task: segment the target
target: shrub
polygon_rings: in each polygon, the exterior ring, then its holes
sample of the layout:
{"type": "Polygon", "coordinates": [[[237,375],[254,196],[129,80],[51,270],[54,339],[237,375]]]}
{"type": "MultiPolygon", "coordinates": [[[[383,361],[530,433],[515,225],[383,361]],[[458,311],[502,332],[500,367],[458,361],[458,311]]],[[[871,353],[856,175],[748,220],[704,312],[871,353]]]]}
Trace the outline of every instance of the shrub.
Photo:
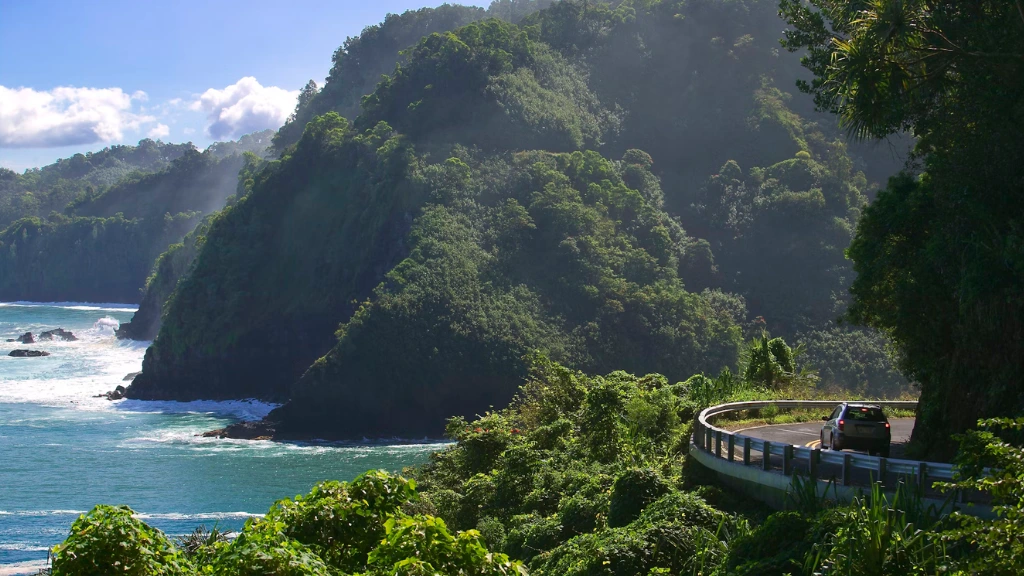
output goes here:
{"type": "Polygon", "coordinates": [[[506,550],[511,557],[528,562],[540,553],[556,547],[562,542],[562,527],[557,516],[541,517],[535,514],[517,516],[511,520],[514,527],[509,533],[506,540],[506,550]]]}
{"type": "Polygon", "coordinates": [[[578,536],[553,550],[542,561],[538,560],[535,571],[544,574],[563,576],[631,576],[652,574],[657,569],[665,570],[664,574],[710,573],[721,556],[722,544],[718,542],[714,534],[700,528],[665,524],[660,526],[614,528],[595,533],[578,536]]]}
{"type": "Polygon", "coordinates": [[[567,537],[592,532],[599,528],[608,516],[609,504],[609,495],[598,486],[588,485],[585,490],[572,493],[562,499],[559,505],[559,517],[567,537]]]}
{"type": "Polygon", "coordinates": [[[498,458],[509,446],[514,439],[512,428],[500,414],[489,413],[471,426],[464,419],[460,417],[450,419],[446,426],[446,435],[450,438],[457,441],[462,449],[460,453],[460,463],[467,475],[490,472],[498,458]]]}
{"type": "Polygon", "coordinates": [[[189,560],[199,567],[206,565],[212,560],[218,549],[218,545],[229,542],[231,531],[222,531],[216,525],[212,528],[208,528],[204,525],[200,525],[187,535],[178,537],[175,542],[177,546],[189,560]]]}
{"type": "Polygon", "coordinates": [[[566,440],[572,430],[572,424],[568,419],[560,418],[550,424],[540,426],[535,429],[529,434],[529,438],[533,441],[538,449],[547,450],[555,450],[564,448],[566,440]]]}
{"type": "Polygon", "coordinates": [[[490,475],[477,473],[463,483],[461,505],[457,516],[458,522],[454,527],[461,528],[469,528],[476,525],[482,511],[490,505],[496,491],[494,479],[490,475]]]}
{"type": "Polygon", "coordinates": [[[454,490],[446,489],[440,489],[428,493],[424,496],[424,500],[429,501],[433,506],[436,511],[435,515],[443,519],[448,525],[459,526],[459,520],[462,516],[463,496],[454,490]]]}
{"type": "Polygon", "coordinates": [[[484,546],[479,532],[472,530],[453,535],[448,530],[443,520],[433,517],[396,517],[389,519],[385,525],[386,535],[384,539],[370,555],[368,560],[369,574],[387,576],[404,575],[460,574],[478,576],[526,575],[523,564],[510,560],[506,554],[490,553],[484,546]]]}
{"type": "Polygon", "coordinates": [[[529,446],[523,445],[516,445],[503,452],[497,463],[497,471],[494,478],[494,506],[503,510],[513,510],[528,497],[533,488],[534,477],[537,473],[541,465],[539,454],[529,446]]]}
{"type": "Polygon", "coordinates": [[[649,548],[640,533],[623,529],[611,529],[600,533],[577,536],[551,552],[538,571],[544,574],[557,574],[561,576],[633,576],[647,573],[648,563],[645,558],[649,553],[649,548]]]}
{"type": "Polygon", "coordinates": [[[727,537],[731,532],[733,521],[729,516],[713,508],[705,501],[695,494],[682,492],[673,492],[663,496],[646,507],[636,520],[635,524],[651,525],[668,524],[674,523],[694,527],[699,527],[714,533],[721,531],[722,537],[727,537]]]}
{"type": "Polygon", "coordinates": [[[79,517],[72,525],[69,537],[53,550],[52,574],[56,575],[77,576],[116,573],[128,576],[155,576],[188,574],[192,571],[188,561],[163,533],[134,518],[134,512],[126,506],[114,506],[98,505],[86,514],[79,517]]]}
{"type": "Polygon", "coordinates": [[[667,492],[669,488],[656,471],[651,469],[630,469],[617,478],[614,485],[611,497],[608,521],[610,527],[626,526],[638,517],[646,506],[667,492]]]}
{"type": "Polygon", "coordinates": [[[813,523],[798,512],[781,512],[772,515],[752,532],[735,538],[730,544],[730,549],[727,565],[730,572],[740,576],[766,576],[789,573],[798,573],[802,570],[804,559],[811,546],[805,539],[813,523]]]}
{"type": "Polygon", "coordinates": [[[285,535],[286,526],[282,522],[266,519],[257,521],[250,519],[236,539],[221,549],[212,562],[210,572],[216,576],[264,576],[270,574],[277,576],[331,576],[331,571],[321,558],[309,547],[285,535]]]}
{"type": "Polygon", "coordinates": [[[476,528],[487,548],[496,551],[503,550],[506,538],[506,531],[504,526],[498,519],[491,517],[484,517],[479,520],[476,528]]]}
{"type": "MultiPolygon", "coordinates": [[[[910,498],[905,490],[899,490],[892,496],[882,493],[880,487],[874,484],[869,498],[858,496],[850,507],[837,509],[836,513],[825,515],[830,531],[819,530],[813,548],[808,557],[809,565],[818,568],[825,567],[839,574],[873,574],[884,575],[951,573],[952,559],[947,555],[946,544],[941,534],[927,529],[935,520],[910,498]]],[[[984,571],[979,573],[999,573],[984,571]]]]}
{"type": "Polygon", "coordinates": [[[324,482],[317,485],[308,495],[279,501],[271,508],[266,520],[280,522],[285,535],[310,547],[333,568],[349,571],[357,571],[365,565],[367,556],[385,535],[384,523],[392,515],[398,512],[402,505],[417,498],[413,481],[379,471],[370,471],[361,475],[350,483],[324,482]]]}

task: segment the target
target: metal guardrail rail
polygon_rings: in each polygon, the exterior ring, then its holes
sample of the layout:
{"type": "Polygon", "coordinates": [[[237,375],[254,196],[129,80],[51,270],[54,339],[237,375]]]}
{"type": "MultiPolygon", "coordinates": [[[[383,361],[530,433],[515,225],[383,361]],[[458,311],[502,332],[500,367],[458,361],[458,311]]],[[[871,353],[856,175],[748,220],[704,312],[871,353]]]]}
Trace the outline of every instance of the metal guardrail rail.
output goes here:
{"type": "MultiPolygon", "coordinates": [[[[762,457],[760,464],[764,471],[772,470],[773,457],[779,457],[783,475],[792,476],[795,462],[804,461],[812,478],[817,478],[819,466],[823,463],[841,466],[841,485],[849,487],[852,483],[853,471],[857,469],[869,471],[874,479],[884,479],[889,474],[912,478],[923,489],[927,489],[933,481],[951,481],[954,476],[954,466],[950,464],[899,459],[895,459],[776,443],[733,432],[714,426],[708,419],[731,412],[761,409],[770,406],[781,408],[834,408],[841,401],[820,401],[785,400],[781,401],[759,401],[730,403],[710,407],[702,411],[697,417],[693,434],[693,444],[700,449],[733,463],[751,466],[751,453],[760,453],[762,457]],[[742,449],[742,456],[737,460],[737,449],[742,449]]],[[[878,401],[870,403],[884,407],[911,409],[916,407],[917,401],[878,401]]]]}

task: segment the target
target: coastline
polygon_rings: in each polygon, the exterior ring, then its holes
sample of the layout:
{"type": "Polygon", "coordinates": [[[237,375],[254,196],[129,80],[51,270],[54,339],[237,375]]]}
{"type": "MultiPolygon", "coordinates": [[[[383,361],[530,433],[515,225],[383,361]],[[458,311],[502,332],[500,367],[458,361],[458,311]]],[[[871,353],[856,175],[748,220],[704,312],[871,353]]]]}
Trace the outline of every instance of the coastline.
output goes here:
{"type": "Polygon", "coordinates": [[[279,433],[276,429],[277,423],[264,420],[244,420],[224,427],[197,434],[197,437],[221,439],[259,441],[270,441],[280,443],[290,443],[314,446],[406,446],[451,445],[453,441],[446,438],[434,438],[427,436],[417,439],[397,437],[387,437],[352,439],[330,439],[318,437],[279,433]]]}

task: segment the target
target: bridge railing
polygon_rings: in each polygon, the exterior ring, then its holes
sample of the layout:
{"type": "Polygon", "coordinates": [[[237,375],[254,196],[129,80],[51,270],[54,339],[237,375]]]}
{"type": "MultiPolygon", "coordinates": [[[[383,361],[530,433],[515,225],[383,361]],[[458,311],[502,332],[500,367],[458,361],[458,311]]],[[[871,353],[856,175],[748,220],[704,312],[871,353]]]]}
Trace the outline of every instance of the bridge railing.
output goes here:
{"type": "MultiPolygon", "coordinates": [[[[768,472],[777,464],[781,465],[782,473],[788,476],[793,474],[797,462],[804,462],[812,478],[818,478],[820,464],[840,465],[841,469],[837,484],[848,486],[853,484],[855,470],[866,470],[874,480],[885,482],[887,475],[895,475],[913,479],[923,490],[929,488],[934,481],[951,481],[954,476],[954,468],[951,464],[879,457],[847,452],[826,450],[773,442],[726,430],[710,423],[714,417],[737,411],[759,410],[771,406],[783,409],[833,409],[840,401],[781,400],[726,403],[710,407],[702,411],[696,419],[692,443],[700,449],[727,461],[748,466],[752,464],[752,454],[759,453],[762,457],[759,465],[768,472]]],[[[914,409],[917,401],[877,401],[870,403],[885,408],[914,409]]]]}

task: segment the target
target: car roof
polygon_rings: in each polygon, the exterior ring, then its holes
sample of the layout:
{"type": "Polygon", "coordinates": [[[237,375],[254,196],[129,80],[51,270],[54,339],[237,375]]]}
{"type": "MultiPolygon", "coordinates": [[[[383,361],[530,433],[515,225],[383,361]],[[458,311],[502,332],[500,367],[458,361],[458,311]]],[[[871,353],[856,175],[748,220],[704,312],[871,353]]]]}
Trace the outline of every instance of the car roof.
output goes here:
{"type": "Polygon", "coordinates": [[[847,407],[866,408],[873,408],[878,409],[882,408],[877,404],[859,403],[844,403],[847,407]]]}

